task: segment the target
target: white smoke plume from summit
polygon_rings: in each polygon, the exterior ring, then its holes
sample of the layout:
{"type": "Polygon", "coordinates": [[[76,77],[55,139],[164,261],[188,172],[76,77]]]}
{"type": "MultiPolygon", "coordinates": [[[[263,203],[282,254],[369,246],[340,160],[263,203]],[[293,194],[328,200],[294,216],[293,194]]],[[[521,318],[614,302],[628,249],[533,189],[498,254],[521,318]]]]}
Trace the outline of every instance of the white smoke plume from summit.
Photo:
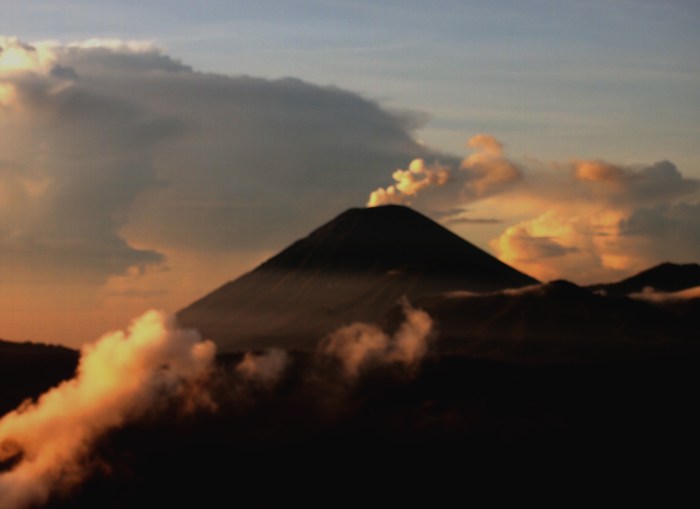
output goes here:
{"type": "Polygon", "coordinates": [[[474,152],[462,160],[458,168],[436,163],[427,166],[423,159],[416,159],[411,162],[407,170],[398,169],[392,175],[395,183],[385,188],[376,189],[370,195],[366,206],[371,207],[389,204],[410,204],[424,191],[444,187],[454,188],[461,199],[471,200],[488,196],[501,191],[522,177],[520,170],[504,155],[502,143],[492,135],[481,133],[470,138],[467,144],[474,152]]]}
{"type": "Polygon", "coordinates": [[[424,160],[420,159],[414,159],[409,165],[407,170],[398,169],[391,175],[396,183],[385,188],[380,188],[371,193],[367,205],[369,207],[388,204],[407,204],[422,190],[431,186],[442,186],[446,184],[450,178],[450,171],[447,167],[436,164],[432,166],[426,166],[424,160]]]}
{"type": "Polygon", "coordinates": [[[83,346],[76,376],[42,395],[37,402],[23,405],[0,419],[0,462],[15,462],[12,468],[0,474],[0,509],[21,509],[46,502],[53,491],[80,481],[86,474],[81,462],[97,438],[106,432],[144,415],[150,410],[175,398],[183,398],[187,404],[212,404],[197,382],[207,377],[215,356],[215,345],[209,341],[203,341],[196,331],[175,329],[173,318],[157,311],[149,311],[134,321],[126,332],[111,332],[92,344],[83,346]]]}

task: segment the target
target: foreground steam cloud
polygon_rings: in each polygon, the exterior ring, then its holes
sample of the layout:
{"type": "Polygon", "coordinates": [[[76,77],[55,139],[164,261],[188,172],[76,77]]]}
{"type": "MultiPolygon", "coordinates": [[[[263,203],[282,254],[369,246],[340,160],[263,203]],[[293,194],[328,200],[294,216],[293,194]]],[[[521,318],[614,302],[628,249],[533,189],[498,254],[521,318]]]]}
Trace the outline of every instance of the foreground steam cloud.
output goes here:
{"type": "MultiPolygon", "coordinates": [[[[74,487],[90,474],[87,458],[97,439],[110,431],[135,421],[151,412],[157,412],[173,401],[180,403],[187,410],[214,405],[208,390],[217,348],[212,341],[203,341],[198,331],[175,328],[173,317],[157,311],[150,311],[135,320],[126,332],[113,332],[83,347],[76,377],[43,394],[35,403],[27,402],[0,419],[0,509],[23,509],[48,502],[54,492],[74,487]]],[[[418,365],[427,351],[434,322],[429,315],[404,301],[402,305],[405,319],[393,335],[388,335],[377,326],[359,322],[338,330],[326,339],[318,354],[338,358],[349,378],[355,378],[361,370],[385,364],[399,364],[411,369],[418,365]]],[[[278,381],[290,361],[288,352],[281,349],[271,349],[261,353],[247,352],[234,369],[240,381],[270,388],[278,381]]]]}
{"type": "Polygon", "coordinates": [[[196,331],[175,329],[173,319],[160,312],[149,311],[133,322],[127,332],[114,332],[106,335],[96,342],[83,347],[76,377],[45,393],[36,403],[22,406],[0,420],[0,462],[12,465],[10,470],[0,474],[0,509],[15,509],[45,502],[54,489],[79,482],[85,472],[81,462],[95,440],[108,431],[135,419],[173,398],[180,398],[188,404],[205,404],[209,401],[197,382],[207,376],[215,356],[215,345],[208,341],[203,342],[196,331]]]}
{"type": "Polygon", "coordinates": [[[433,329],[433,321],[427,313],[421,310],[413,308],[405,299],[402,303],[405,320],[393,336],[389,336],[377,326],[359,322],[342,328],[331,334],[321,346],[322,352],[340,360],[347,375],[352,378],[356,377],[363,368],[368,366],[395,363],[405,365],[410,368],[414,367],[422,360],[428,349],[430,336],[433,329]]]}

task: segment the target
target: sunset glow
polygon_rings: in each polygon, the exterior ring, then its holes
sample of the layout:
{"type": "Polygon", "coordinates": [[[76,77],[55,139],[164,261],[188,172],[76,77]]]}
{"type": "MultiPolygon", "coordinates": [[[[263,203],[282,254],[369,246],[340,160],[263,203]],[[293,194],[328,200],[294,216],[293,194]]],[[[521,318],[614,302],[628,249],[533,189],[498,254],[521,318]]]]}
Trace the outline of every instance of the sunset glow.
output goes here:
{"type": "MultiPolygon", "coordinates": [[[[415,4],[392,16],[369,16],[378,6],[355,11],[341,4],[324,7],[325,24],[314,17],[303,34],[283,18],[265,19],[246,9],[236,13],[236,26],[210,32],[206,13],[190,27],[167,29],[147,6],[139,16],[145,25],[116,28],[108,20],[125,16],[112,3],[103,7],[110,16],[87,14],[91,30],[74,26],[72,1],[62,0],[45,14],[33,10],[34,27],[22,20],[20,3],[7,13],[17,32],[0,37],[0,240],[3,280],[0,292],[0,337],[60,342],[76,346],[154,305],[174,311],[220,284],[245,272],[293,240],[348,207],[392,203],[413,206],[514,266],[543,279],[565,278],[584,283],[616,279],[663,260],[697,261],[700,160],[695,141],[697,135],[696,34],[683,28],[699,13],[690,7],[656,5],[651,11],[636,10],[617,33],[605,8],[593,6],[583,15],[592,34],[553,29],[570,24],[571,6],[558,6],[539,21],[513,4],[510,16],[482,1],[450,13],[423,13],[420,19],[443,37],[404,41],[415,4]],[[361,37],[344,22],[354,16],[366,17],[367,34],[361,37]],[[453,19],[481,19],[479,26],[452,31],[453,19]],[[513,39],[498,35],[505,25],[513,39]]],[[[297,15],[311,12],[305,2],[297,15]]]]}

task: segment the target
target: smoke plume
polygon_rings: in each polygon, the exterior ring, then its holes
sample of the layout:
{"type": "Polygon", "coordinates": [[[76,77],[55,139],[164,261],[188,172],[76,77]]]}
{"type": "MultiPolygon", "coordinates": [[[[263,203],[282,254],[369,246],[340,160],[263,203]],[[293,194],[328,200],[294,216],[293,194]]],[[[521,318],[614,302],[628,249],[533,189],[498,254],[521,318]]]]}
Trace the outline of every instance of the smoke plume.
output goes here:
{"type": "Polygon", "coordinates": [[[197,331],[176,329],[172,318],[158,311],[149,311],[134,321],[126,332],[109,333],[94,343],[83,346],[76,376],[42,395],[36,402],[24,404],[0,419],[0,462],[11,467],[0,475],[0,509],[20,509],[45,502],[54,490],[69,487],[78,482],[87,474],[83,461],[97,438],[106,432],[144,415],[150,410],[177,398],[184,399],[187,404],[210,402],[198,383],[208,374],[215,355],[215,345],[209,341],[202,342],[197,331]]]}
{"type": "Polygon", "coordinates": [[[371,207],[389,204],[407,204],[422,190],[431,186],[442,186],[446,184],[450,178],[450,171],[446,166],[442,166],[438,164],[428,167],[422,159],[414,159],[410,164],[407,170],[398,169],[391,175],[396,183],[385,188],[380,188],[371,193],[368,201],[367,206],[371,207]]]}
{"type": "Polygon", "coordinates": [[[405,320],[393,335],[389,336],[377,326],[363,323],[355,323],[340,329],[331,334],[320,346],[322,353],[339,359],[342,364],[346,375],[351,378],[357,377],[361,370],[368,366],[397,363],[405,365],[411,368],[415,367],[422,359],[427,352],[433,326],[433,321],[425,311],[412,307],[406,300],[402,304],[405,320]]]}
{"type": "Polygon", "coordinates": [[[489,196],[501,192],[522,177],[520,170],[504,155],[502,143],[493,136],[486,134],[477,134],[468,140],[467,145],[475,151],[460,162],[459,167],[435,163],[427,166],[423,159],[416,159],[411,162],[407,170],[398,169],[392,175],[395,183],[385,188],[379,188],[371,193],[367,203],[368,207],[390,204],[412,204],[419,194],[429,189],[435,192],[437,188],[447,188],[442,194],[451,195],[448,200],[468,201],[489,196]]]}

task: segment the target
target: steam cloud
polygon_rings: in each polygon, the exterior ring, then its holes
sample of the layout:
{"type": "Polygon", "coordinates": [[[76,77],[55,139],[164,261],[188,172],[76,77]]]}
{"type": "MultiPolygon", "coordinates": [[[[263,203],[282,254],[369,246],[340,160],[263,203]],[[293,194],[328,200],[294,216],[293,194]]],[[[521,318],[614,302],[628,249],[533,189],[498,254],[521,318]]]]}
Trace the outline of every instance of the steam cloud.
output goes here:
{"type": "MultiPolygon", "coordinates": [[[[53,492],[74,487],[88,475],[86,458],[96,440],[108,432],[131,422],[174,401],[182,403],[185,410],[214,405],[207,388],[215,356],[215,345],[210,341],[202,341],[197,331],[176,329],[173,318],[157,311],[150,311],[135,320],[126,332],[113,332],[83,347],[76,376],[44,394],[35,402],[26,402],[0,419],[0,467],[6,468],[0,475],[0,509],[21,509],[47,502],[53,492]]],[[[356,323],[334,332],[319,346],[319,354],[340,359],[346,376],[355,379],[365,367],[396,364],[414,368],[426,355],[434,324],[428,314],[402,301],[404,320],[393,335],[386,334],[375,325],[356,323]]],[[[261,353],[247,352],[234,369],[239,381],[270,389],[278,382],[290,362],[289,353],[280,349],[271,349],[261,353]]]]}
{"type": "Polygon", "coordinates": [[[396,183],[385,188],[379,188],[371,193],[367,203],[369,207],[390,204],[411,204],[420,193],[427,189],[446,186],[449,182],[449,187],[458,189],[462,198],[480,198],[495,193],[521,178],[521,171],[504,156],[502,144],[493,136],[486,134],[478,134],[469,139],[468,145],[476,151],[464,159],[458,167],[438,164],[427,165],[423,159],[416,159],[411,162],[407,170],[398,169],[391,175],[396,183]]]}
{"type": "Polygon", "coordinates": [[[393,336],[389,336],[377,326],[363,323],[356,323],[340,329],[331,334],[320,346],[321,353],[340,359],[347,377],[356,378],[361,370],[367,366],[396,363],[400,363],[412,368],[416,366],[424,357],[428,349],[428,344],[433,327],[433,321],[426,312],[413,307],[405,300],[402,304],[405,320],[393,336]]]}
{"type": "Polygon", "coordinates": [[[209,341],[202,342],[198,332],[174,328],[174,319],[158,311],[149,311],[133,322],[127,332],[114,332],[106,335],[93,344],[85,345],[82,350],[77,375],[41,396],[37,402],[26,404],[0,419],[0,461],[13,464],[10,470],[0,474],[0,509],[18,509],[45,502],[54,489],[77,483],[85,474],[81,461],[96,439],[106,432],[146,414],[149,410],[174,398],[180,398],[190,405],[211,403],[200,382],[209,374],[215,354],[215,345],[209,341]]]}
{"type": "Polygon", "coordinates": [[[276,383],[284,371],[289,362],[289,355],[285,350],[273,348],[260,354],[256,354],[251,352],[246,352],[243,359],[236,367],[236,372],[241,375],[246,379],[265,386],[270,386],[276,383]]]}
{"type": "Polygon", "coordinates": [[[398,169],[391,175],[396,183],[385,188],[380,188],[370,194],[367,206],[371,207],[388,204],[406,204],[422,190],[430,186],[442,186],[446,184],[450,177],[450,172],[447,167],[438,165],[427,167],[423,159],[415,159],[409,165],[407,170],[398,169]]]}

